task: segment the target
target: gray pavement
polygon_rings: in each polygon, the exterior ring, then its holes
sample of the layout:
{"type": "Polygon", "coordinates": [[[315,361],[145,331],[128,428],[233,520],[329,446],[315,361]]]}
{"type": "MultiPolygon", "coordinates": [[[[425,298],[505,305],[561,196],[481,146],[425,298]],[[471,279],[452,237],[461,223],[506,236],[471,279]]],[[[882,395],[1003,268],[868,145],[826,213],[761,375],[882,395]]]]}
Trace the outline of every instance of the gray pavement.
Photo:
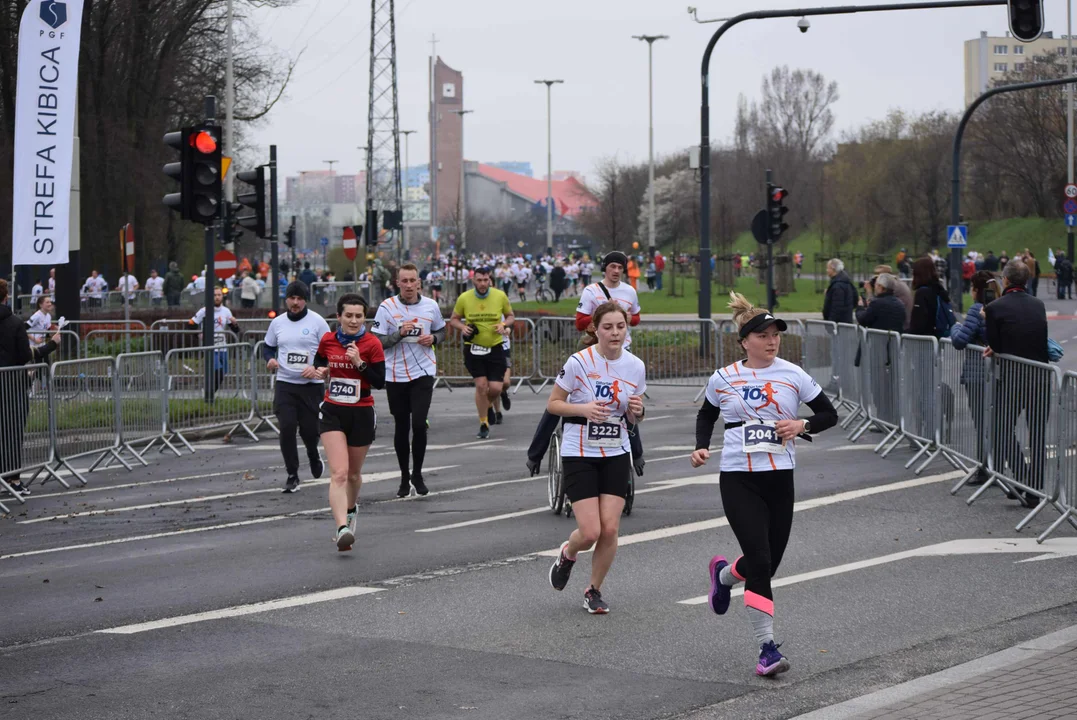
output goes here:
{"type": "Polygon", "coordinates": [[[550,556],[574,524],[546,510],[545,477],[527,478],[524,452],[547,396],[522,389],[490,441],[478,442],[470,391],[436,391],[426,475],[432,493],[426,498],[395,499],[396,466],[386,412],[367,465],[355,551],[336,553],[324,482],[307,479],[297,495],[280,495],[284,477],[274,439],[199,442],[196,455],[155,457],[147,469],[93,473],[85,490],[60,491],[50,483],[0,523],[0,589],[6,601],[0,631],[0,716],[13,718],[280,717],[439,718],[786,718],[817,711],[940,672],[1077,624],[1077,538],[1067,526],[1041,546],[1032,539],[1055,519],[1046,511],[1021,535],[1011,529],[1024,512],[996,494],[969,507],[947,493],[955,475],[941,459],[917,477],[901,467],[910,454],[904,447],[884,461],[872,454],[869,437],[854,446],[835,428],[798,452],[797,505],[791,544],[776,580],[776,632],[794,668],[776,681],[756,678],[753,639],[738,597],[726,617],[715,617],[699,599],[707,592],[706,564],[713,553],[738,554],[734,537],[723,521],[716,466],[693,471],[685,459],[693,443],[695,388],[652,387],[644,438],[649,461],[632,516],[623,519],[619,555],[603,590],[614,611],[606,617],[591,617],[580,607],[590,560],[583,559],[563,594],[548,587],[550,556]]]}

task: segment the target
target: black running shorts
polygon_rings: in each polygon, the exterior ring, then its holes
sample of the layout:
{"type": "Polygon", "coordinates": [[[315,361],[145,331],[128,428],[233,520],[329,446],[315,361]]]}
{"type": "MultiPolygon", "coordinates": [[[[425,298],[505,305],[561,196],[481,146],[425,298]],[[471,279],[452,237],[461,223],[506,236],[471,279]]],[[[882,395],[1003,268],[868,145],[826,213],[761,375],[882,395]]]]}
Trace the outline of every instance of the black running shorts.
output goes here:
{"type": "Polygon", "coordinates": [[[489,353],[484,355],[473,355],[471,344],[465,344],[463,348],[465,366],[473,379],[486,378],[491,382],[503,382],[505,370],[509,366],[503,347],[499,344],[491,348],[489,353]]]}
{"type": "Polygon", "coordinates": [[[626,498],[631,468],[630,454],[623,453],[612,457],[596,458],[562,457],[563,481],[566,495],[574,503],[584,499],[596,498],[600,495],[612,495],[626,498]]]}
{"type": "Polygon", "coordinates": [[[363,447],[371,445],[375,439],[376,429],[376,414],[374,408],[370,406],[346,407],[323,401],[320,408],[319,419],[319,433],[323,434],[327,432],[344,432],[349,447],[363,447]]]}

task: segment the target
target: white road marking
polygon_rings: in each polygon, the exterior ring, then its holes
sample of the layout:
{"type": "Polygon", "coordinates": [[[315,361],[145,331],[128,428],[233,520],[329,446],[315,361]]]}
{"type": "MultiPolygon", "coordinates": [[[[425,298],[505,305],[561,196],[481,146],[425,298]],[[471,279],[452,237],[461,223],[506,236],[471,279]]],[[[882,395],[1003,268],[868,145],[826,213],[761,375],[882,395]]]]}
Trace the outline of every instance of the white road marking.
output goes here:
{"type": "Polygon", "coordinates": [[[381,592],[382,588],[360,587],[345,587],[338,589],[232,607],[135,624],[103,629],[94,632],[101,634],[122,634],[126,635],[214,620],[231,618],[289,608],[308,605],[381,592]]]}
{"type": "MultiPolygon", "coordinates": [[[[85,549],[186,535],[263,524],[308,515],[330,512],[330,508],[325,507],[285,514],[196,528],[126,537],[75,545],[71,545],[0,555],[0,560],[11,559],[85,549]]],[[[427,497],[458,493],[500,485],[513,484],[532,481],[545,480],[545,476],[541,475],[537,477],[484,483],[480,484],[430,492],[427,497]]],[[[400,502],[424,499],[416,496],[402,499],[395,498],[383,502],[400,502]]]]}
{"type": "MultiPolygon", "coordinates": [[[[262,494],[279,494],[282,490],[278,487],[205,496],[114,508],[108,508],[42,517],[18,521],[17,524],[33,524],[56,520],[102,515],[180,505],[200,503],[232,498],[243,497],[262,494]]],[[[363,484],[400,477],[399,470],[365,474],[363,478],[363,484]]],[[[326,478],[306,481],[300,485],[303,487],[311,487],[329,484],[330,480],[326,478]]],[[[459,467],[458,465],[425,468],[426,472],[431,472],[459,467]]]]}
{"type": "MultiPolygon", "coordinates": [[[[798,512],[880,494],[949,481],[964,476],[964,472],[955,471],[947,473],[849,491],[795,503],[793,512],[798,512]]],[[[723,517],[621,536],[618,541],[619,547],[637,543],[669,538],[692,533],[706,531],[728,526],[728,519],[723,517]]],[[[560,547],[534,554],[546,557],[557,557],[560,551],[560,547]]]]}
{"type": "MultiPolygon", "coordinates": [[[[76,498],[86,493],[100,492],[178,482],[182,481],[220,477],[231,475],[239,475],[250,471],[246,469],[239,469],[219,472],[148,481],[143,481],[116,485],[97,487],[86,487],[71,491],[43,494],[36,493],[32,496],[35,500],[52,497],[59,497],[76,498]]],[[[284,469],[284,466],[273,466],[265,468],[254,468],[258,471],[268,471],[284,469]]]]}
{"type": "Polygon", "coordinates": [[[1065,344],[1068,343],[1068,340],[1064,339],[1060,341],[1061,344],[1065,344]]]}
{"type": "MultiPolygon", "coordinates": [[[[892,563],[911,558],[987,554],[1028,553],[1040,555],[1020,562],[1059,558],[1077,555],[1077,538],[1052,538],[1039,545],[1034,538],[997,539],[964,539],[950,541],[808,572],[771,581],[771,587],[782,587],[871,567],[892,563]]],[[[708,602],[708,596],[704,595],[677,602],[686,605],[698,605],[708,602]]],[[[731,596],[743,596],[744,588],[735,588],[731,596]]]]}
{"type": "Polygon", "coordinates": [[[416,533],[428,533],[454,529],[488,523],[551,511],[548,505],[542,507],[481,518],[451,524],[419,529],[415,530],[416,533]]]}

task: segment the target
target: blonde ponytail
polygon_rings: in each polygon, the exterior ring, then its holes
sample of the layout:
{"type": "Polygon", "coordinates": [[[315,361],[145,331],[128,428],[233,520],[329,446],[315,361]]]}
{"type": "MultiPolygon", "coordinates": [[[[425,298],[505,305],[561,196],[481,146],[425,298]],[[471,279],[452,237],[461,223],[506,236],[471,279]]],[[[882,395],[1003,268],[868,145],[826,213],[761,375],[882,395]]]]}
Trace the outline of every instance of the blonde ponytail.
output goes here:
{"type": "Polygon", "coordinates": [[[748,321],[755,317],[766,313],[766,309],[755,308],[745,296],[735,292],[730,292],[731,301],[727,304],[733,315],[733,320],[739,329],[743,327],[748,321]]]}

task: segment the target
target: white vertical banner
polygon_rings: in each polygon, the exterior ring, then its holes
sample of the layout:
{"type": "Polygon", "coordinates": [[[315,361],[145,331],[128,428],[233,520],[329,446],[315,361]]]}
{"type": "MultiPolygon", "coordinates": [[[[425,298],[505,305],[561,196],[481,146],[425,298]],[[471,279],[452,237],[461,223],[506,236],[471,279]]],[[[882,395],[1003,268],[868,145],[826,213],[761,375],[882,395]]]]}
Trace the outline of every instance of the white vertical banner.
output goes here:
{"type": "Polygon", "coordinates": [[[20,22],[17,85],[12,234],[14,265],[52,265],[68,263],[73,152],[83,0],[32,0],[26,7],[20,22]]]}

